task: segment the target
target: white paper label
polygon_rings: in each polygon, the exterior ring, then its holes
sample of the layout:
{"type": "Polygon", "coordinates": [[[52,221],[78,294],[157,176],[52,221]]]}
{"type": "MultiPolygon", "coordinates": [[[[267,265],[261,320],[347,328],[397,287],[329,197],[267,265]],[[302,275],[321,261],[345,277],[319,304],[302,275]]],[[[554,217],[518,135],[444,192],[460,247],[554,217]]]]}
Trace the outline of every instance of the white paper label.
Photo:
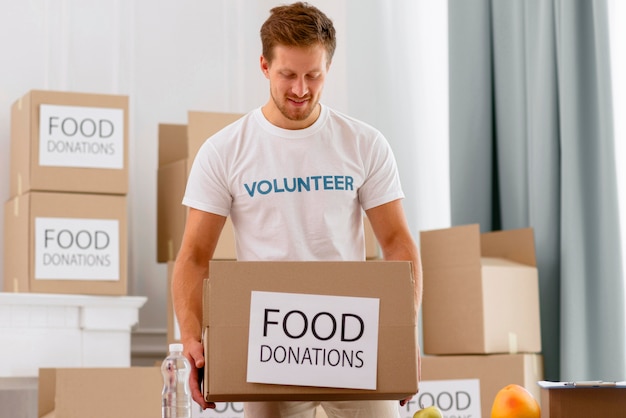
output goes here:
{"type": "Polygon", "coordinates": [[[401,407],[401,418],[411,418],[416,411],[430,406],[435,405],[441,410],[444,418],[481,418],[480,383],[479,379],[460,379],[458,380],[428,380],[419,382],[419,393],[414,396],[404,407],[401,407]]]}
{"type": "Polygon", "coordinates": [[[39,165],[44,166],[118,169],[123,169],[124,161],[124,109],[85,107],[51,105],[41,104],[40,108],[39,151],[39,165]]]}
{"type": "Polygon", "coordinates": [[[35,218],[35,279],[43,280],[50,279],[73,280],[120,280],[120,254],[119,221],[115,219],[47,218],[35,218]]]}
{"type": "Polygon", "coordinates": [[[379,299],[301,294],[262,292],[254,291],[251,296],[247,382],[294,385],[376,390],[379,314],[379,299]]]}

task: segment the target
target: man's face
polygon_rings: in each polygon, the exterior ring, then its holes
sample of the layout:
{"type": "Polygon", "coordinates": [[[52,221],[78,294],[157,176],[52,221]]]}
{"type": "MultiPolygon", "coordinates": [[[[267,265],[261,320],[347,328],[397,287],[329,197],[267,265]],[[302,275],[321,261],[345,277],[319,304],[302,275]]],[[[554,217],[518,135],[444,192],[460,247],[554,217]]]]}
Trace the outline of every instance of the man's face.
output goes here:
{"type": "Polygon", "coordinates": [[[320,44],[305,48],[298,47],[276,46],[271,64],[261,55],[261,69],[270,82],[270,90],[271,98],[263,110],[269,121],[277,126],[287,129],[303,129],[313,124],[319,115],[319,102],[328,69],[328,65],[325,48],[320,44]]]}

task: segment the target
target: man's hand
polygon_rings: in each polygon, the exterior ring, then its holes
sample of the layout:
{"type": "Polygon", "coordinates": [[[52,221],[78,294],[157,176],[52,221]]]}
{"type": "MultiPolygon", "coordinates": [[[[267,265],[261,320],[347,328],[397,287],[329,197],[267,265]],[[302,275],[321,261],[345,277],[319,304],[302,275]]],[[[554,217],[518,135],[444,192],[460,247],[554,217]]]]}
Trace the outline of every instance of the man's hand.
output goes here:
{"type": "Polygon", "coordinates": [[[400,401],[400,406],[404,406],[414,397],[412,396],[405,399],[401,400],[400,401]]]}
{"type": "Polygon", "coordinates": [[[215,403],[205,401],[201,388],[201,373],[203,373],[203,369],[205,364],[203,344],[198,341],[189,341],[184,343],[185,353],[191,365],[190,384],[191,394],[193,399],[203,410],[209,408],[213,409],[216,407],[215,403]]]}

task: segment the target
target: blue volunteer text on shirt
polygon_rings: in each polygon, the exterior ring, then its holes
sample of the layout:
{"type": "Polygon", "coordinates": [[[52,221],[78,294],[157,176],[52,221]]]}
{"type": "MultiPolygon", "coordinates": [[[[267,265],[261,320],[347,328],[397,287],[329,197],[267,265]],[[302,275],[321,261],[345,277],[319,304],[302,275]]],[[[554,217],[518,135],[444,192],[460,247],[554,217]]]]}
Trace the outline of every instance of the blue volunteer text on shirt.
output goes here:
{"type": "Polygon", "coordinates": [[[319,176],[297,177],[278,179],[254,181],[250,184],[244,182],[244,186],[251,198],[256,194],[266,195],[271,193],[294,192],[306,192],[322,190],[354,190],[354,182],[352,176],[332,175],[317,175],[319,176]]]}

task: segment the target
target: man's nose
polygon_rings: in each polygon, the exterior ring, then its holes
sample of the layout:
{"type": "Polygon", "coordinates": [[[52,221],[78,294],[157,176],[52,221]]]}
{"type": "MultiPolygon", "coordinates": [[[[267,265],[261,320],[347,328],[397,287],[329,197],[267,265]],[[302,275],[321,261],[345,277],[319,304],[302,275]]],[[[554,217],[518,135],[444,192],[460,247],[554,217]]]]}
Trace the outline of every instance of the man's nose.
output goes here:
{"type": "Polygon", "coordinates": [[[298,97],[304,97],[307,93],[308,95],[308,86],[304,78],[299,78],[294,81],[294,82],[292,86],[292,93],[298,97]]]}

